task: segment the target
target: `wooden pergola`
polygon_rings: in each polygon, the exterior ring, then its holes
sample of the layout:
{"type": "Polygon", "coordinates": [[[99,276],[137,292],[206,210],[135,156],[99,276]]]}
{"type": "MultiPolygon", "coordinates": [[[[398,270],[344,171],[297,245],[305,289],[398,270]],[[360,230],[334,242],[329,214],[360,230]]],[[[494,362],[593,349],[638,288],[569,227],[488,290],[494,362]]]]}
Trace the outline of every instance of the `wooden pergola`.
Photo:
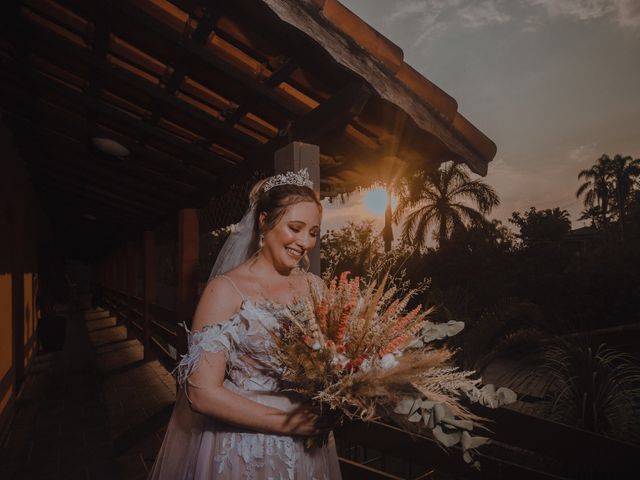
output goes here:
{"type": "Polygon", "coordinates": [[[50,217],[72,235],[65,241],[76,250],[88,240],[77,236],[83,232],[108,246],[133,230],[153,225],[168,214],[186,207],[198,207],[256,171],[272,172],[274,152],[293,141],[319,145],[320,190],[322,195],[335,195],[375,181],[395,160],[415,168],[432,168],[447,160],[466,162],[476,173],[485,174],[496,146],[457,111],[456,101],[404,62],[403,51],[335,0],[138,0],[112,2],[97,0],[22,0],[5,5],[0,50],[0,102],[4,121],[10,125],[50,217]],[[94,147],[96,137],[116,141],[131,153],[125,157],[111,157],[94,147]]]}

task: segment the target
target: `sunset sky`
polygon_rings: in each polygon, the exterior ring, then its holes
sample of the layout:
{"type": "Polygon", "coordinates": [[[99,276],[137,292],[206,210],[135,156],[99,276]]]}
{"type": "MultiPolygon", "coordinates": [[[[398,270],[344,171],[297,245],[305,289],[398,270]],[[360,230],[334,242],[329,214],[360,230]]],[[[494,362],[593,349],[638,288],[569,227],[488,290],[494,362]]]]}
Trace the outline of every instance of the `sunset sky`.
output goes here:
{"type": "MultiPolygon", "coordinates": [[[[570,212],[574,227],[583,225],[578,221],[583,205],[574,195],[578,187],[577,173],[592,164],[602,153],[640,156],[640,0],[340,0],[343,4],[403,49],[404,60],[456,99],[461,113],[490,137],[499,147],[485,181],[495,187],[503,203],[490,217],[505,221],[515,209],[562,207],[570,212]]],[[[354,215],[366,211],[362,204],[362,194],[355,193],[345,205],[327,205],[325,212],[325,228],[337,228],[354,215]]]]}

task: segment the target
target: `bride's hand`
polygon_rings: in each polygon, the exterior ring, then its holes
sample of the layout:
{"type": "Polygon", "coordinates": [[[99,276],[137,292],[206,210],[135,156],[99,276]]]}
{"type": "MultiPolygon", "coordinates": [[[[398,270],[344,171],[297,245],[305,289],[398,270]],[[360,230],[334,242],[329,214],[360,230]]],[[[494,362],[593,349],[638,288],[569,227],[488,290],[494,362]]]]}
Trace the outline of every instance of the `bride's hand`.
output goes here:
{"type": "Polygon", "coordinates": [[[289,435],[300,436],[317,436],[326,434],[332,429],[336,422],[336,420],[333,415],[323,415],[317,407],[307,404],[303,404],[288,415],[285,421],[285,427],[286,431],[289,435]]]}

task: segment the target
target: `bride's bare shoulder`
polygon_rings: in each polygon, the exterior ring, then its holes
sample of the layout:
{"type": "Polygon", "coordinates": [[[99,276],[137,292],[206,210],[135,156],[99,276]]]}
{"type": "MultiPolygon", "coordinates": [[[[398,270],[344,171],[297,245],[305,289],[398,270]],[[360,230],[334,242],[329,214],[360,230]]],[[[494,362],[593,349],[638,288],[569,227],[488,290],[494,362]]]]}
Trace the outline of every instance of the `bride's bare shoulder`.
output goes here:
{"type": "Polygon", "coordinates": [[[227,320],[237,312],[241,305],[242,299],[235,290],[229,279],[222,277],[215,277],[208,282],[201,297],[196,310],[192,326],[193,330],[198,330],[207,325],[212,325],[227,320]]]}

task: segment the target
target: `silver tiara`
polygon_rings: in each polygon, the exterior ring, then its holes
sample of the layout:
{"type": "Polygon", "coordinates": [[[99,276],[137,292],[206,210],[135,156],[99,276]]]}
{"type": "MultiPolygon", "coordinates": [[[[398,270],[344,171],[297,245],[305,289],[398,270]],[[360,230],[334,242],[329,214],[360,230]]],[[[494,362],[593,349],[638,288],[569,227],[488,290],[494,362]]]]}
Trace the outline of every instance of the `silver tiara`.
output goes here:
{"type": "Polygon", "coordinates": [[[262,191],[265,192],[277,186],[290,185],[305,186],[313,189],[313,183],[310,179],[307,169],[307,167],[296,172],[289,171],[284,174],[279,174],[271,177],[265,181],[262,191]]]}

